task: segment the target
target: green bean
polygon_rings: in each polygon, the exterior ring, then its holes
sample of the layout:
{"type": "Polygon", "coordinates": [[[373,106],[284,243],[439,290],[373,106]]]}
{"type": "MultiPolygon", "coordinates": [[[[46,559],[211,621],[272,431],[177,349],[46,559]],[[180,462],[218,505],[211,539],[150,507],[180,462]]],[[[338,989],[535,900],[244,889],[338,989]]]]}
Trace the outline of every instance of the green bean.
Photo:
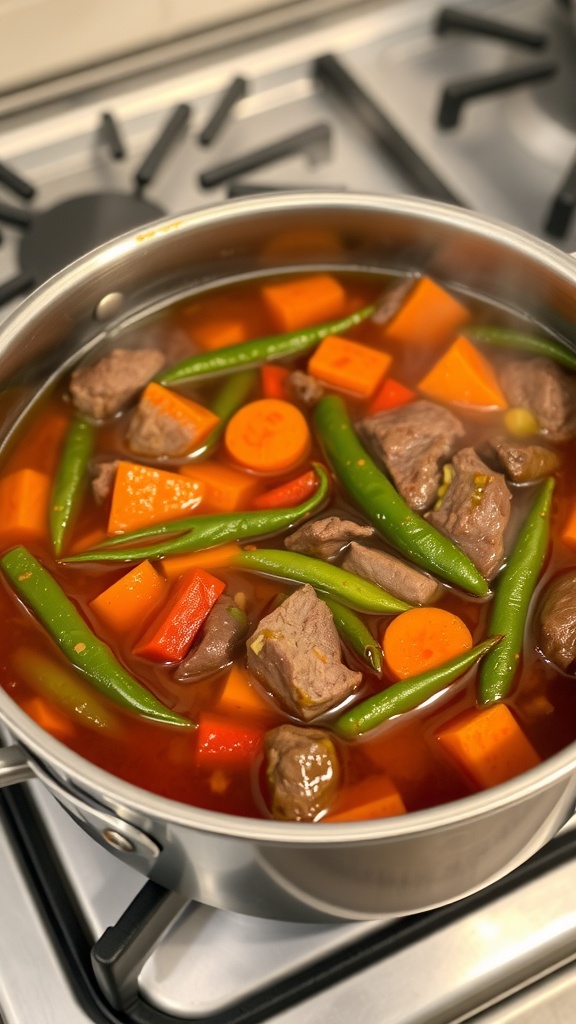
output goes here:
{"type": "Polygon", "coordinates": [[[498,580],[488,626],[489,631],[503,634],[504,638],[502,642],[483,663],[478,682],[478,703],[483,705],[505,698],[511,690],[520,662],[528,609],[548,548],[554,478],[548,478],[541,486],[518,535],[509,559],[498,580]]]}
{"type": "Polygon", "coordinates": [[[361,619],[350,609],[344,605],[322,594],[322,598],[329,608],[332,614],[336,628],[344,644],[353,650],[370,670],[380,676],[382,672],[383,659],[381,646],[375,639],[361,619]]]}
{"type": "Polygon", "coordinates": [[[67,660],[84,674],[96,688],[118,704],[161,723],[191,728],[192,722],[167,708],[121,666],[108,646],[93,634],[89,627],[54,578],[25,548],[20,546],[12,549],[0,558],[0,566],[14,590],[57,644],[67,660]]]}
{"type": "Polygon", "coordinates": [[[570,370],[576,370],[576,353],[572,352],[569,348],[556,340],[506,328],[479,325],[465,329],[465,334],[472,342],[493,346],[514,349],[547,357],[552,359],[570,370]]]}
{"type": "Polygon", "coordinates": [[[96,698],[89,686],[85,685],[74,669],[57,664],[53,659],[30,648],[18,648],[11,659],[11,665],[29,687],[69,715],[79,718],[84,725],[96,730],[104,729],[109,733],[118,728],[118,720],[103,703],[96,698]]]}
{"type": "Polygon", "coordinates": [[[186,382],[202,376],[215,374],[237,369],[258,366],[268,361],[300,355],[311,350],[327,335],[340,333],[349,330],[370,317],[375,311],[375,305],[368,305],[348,316],[315,326],[277,335],[252,340],[220,348],[215,351],[198,353],[178,364],[160,372],[155,378],[158,383],[172,385],[186,382]]]}
{"type": "Polygon", "coordinates": [[[231,567],[302,583],[308,583],[322,594],[326,594],[353,610],[375,614],[389,614],[407,610],[410,606],[394,597],[377,585],[342,569],[335,565],[303,554],[277,549],[255,549],[242,551],[231,556],[229,563],[231,567]]]}
{"type": "Polygon", "coordinates": [[[435,668],[392,684],[379,693],[368,698],[340,716],[332,725],[336,733],[345,739],[353,739],[371,730],[392,717],[414,709],[453,682],[489,652],[501,641],[501,636],[494,636],[478,644],[465,654],[456,657],[435,668]]]}
{"type": "Polygon", "coordinates": [[[117,561],[130,562],[188,553],[220,545],[228,541],[248,541],[257,537],[270,536],[298,523],[319,509],[326,500],[329,490],[329,482],[327,473],[323,466],[315,463],[314,468],[319,478],[318,488],[304,503],[295,507],[262,511],[226,513],[212,515],[188,517],[166,524],[160,524],[112,538],[103,545],[85,552],[62,560],[68,564],[95,561],[117,561]],[[173,533],[176,525],[181,533],[149,546],[117,547],[118,543],[127,544],[171,531],[173,533]]]}
{"type": "Polygon", "coordinates": [[[56,474],[51,494],[49,514],[49,524],[54,553],[58,557],[61,553],[65,539],[73,523],[80,504],[87,479],[87,466],[93,450],[96,431],[94,426],[81,417],[75,417],[71,422],[66,435],[59,465],[56,474]]]}
{"type": "Polygon", "coordinates": [[[358,439],[348,416],[345,405],[340,397],[332,395],[321,399],[315,408],[314,417],[317,434],[339,481],[382,536],[413,563],[476,596],[483,597],[489,594],[488,583],[470,559],[450,540],[409,507],[389,480],[379,469],[358,439]]]}

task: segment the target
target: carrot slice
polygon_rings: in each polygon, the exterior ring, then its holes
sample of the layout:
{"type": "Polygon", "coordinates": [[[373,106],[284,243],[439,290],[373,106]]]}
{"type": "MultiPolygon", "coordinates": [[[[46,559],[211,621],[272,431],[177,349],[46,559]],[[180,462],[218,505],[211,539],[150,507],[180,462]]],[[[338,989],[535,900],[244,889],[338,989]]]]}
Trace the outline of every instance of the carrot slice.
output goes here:
{"type": "Polygon", "coordinates": [[[336,803],[334,810],[325,816],[322,820],[328,822],[352,821],[388,817],[406,813],[406,807],[398,790],[392,781],[386,775],[378,775],[369,777],[356,784],[345,789],[336,803]]]}
{"type": "Polygon", "coordinates": [[[474,709],[463,714],[439,730],[436,737],[444,750],[463,772],[480,788],[488,788],[508,780],[540,763],[541,759],[506,705],[499,703],[480,710],[474,709]]]}
{"type": "Polygon", "coordinates": [[[459,336],[420,382],[418,388],[428,397],[442,401],[487,408],[506,409],[508,404],[491,366],[485,358],[465,336],[459,336]]]}
{"type": "Polygon", "coordinates": [[[202,484],[204,492],[202,501],[203,511],[230,512],[249,508],[253,498],[261,486],[258,479],[244,471],[209,460],[189,466],[181,466],[181,475],[188,476],[202,484]]]}
{"type": "Polygon", "coordinates": [[[413,608],[396,616],[386,628],[382,640],[385,662],[391,673],[398,679],[404,679],[429,670],[471,649],[473,645],[473,638],[467,626],[457,615],[444,609],[432,606],[413,608]]]}
{"type": "Polygon", "coordinates": [[[344,309],[346,294],[342,285],[331,274],[315,274],[308,276],[263,286],[261,290],[262,298],[275,326],[279,331],[288,332],[327,321],[338,317],[344,309]]]}
{"type": "Polygon", "coordinates": [[[199,506],[204,493],[204,486],[199,480],[190,479],[179,473],[175,473],[128,461],[120,461],[115,476],[108,526],[108,534],[118,534],[149,525],[155,522],[166,521],[190,514],[199,506]]]}
{"type": "Polygon", "coordinates": [[[448,342],[455,332],[471,319],[471,313],[465,306],[429,277],[423,277],[412,288],[397,314],[385,325],[384,336],[386,340],[404,344],[438,346],[448,342]]]}
{"type": "Polygon", "coordinates": [[[241,549],[238,543],[230,543],[185,555],[164,557],[161,564],[162,573],[169,580],[176,579],[189,569],[200,568],[211,570],[228,566],[232,556],[239,553],[241,549]]]}
{"type": "Polygon", "coordinates": [[[300,463],[308,453],[311,441],[309,429],[305,417],[295,405],[278,399],[259,399],[244,406],[231,417],[225,432],[225,445],[230,455],[237,463],[257,472],[279,472],[288,471],[300,463]]]}
{"type": "Polygon", "coordinates": [[[208,712],[201,712],[198,718],[196,757],[198,765],[212,768],[219,765],[226,766],[242,765],[251,760],[260,748],[263,738],[263,731],[255,726],[233,722],[227,717],[208,712]]]}
{"type": "Polygon", "coordinates": [[[337,335],[328,335],[320,344],[308,362],[308,373],[326,383],[368,399],[379,386],[392,361],[390,354],[367,346],[337,335]]]}
{"type": "Polygon", "coordinates": [[[193,569],[183,575],[173,590],[171,598],[134,648],[134,653],[152,660],[174,662],[181,660],[187,652],[214,604],[225,588],[225,583],[201,569],[193,569]]]}
{"type": "Polygon", "coordinates": [[[5,545],[16,543],[28,543],[46,536],[48,521],[48,509],[51,491],[51,481],[47,474],[36,469],[26,467],[13,471],[0,480],[0,544],[5,545]]]}
{"type": "Polygon", "coordinates": [[[102,622],[119,633],[124,633],[143,623],[159,606],[166,599],[168,590],[166,579],[153,566],[149,561],[145,560],[132,569],[90,602],[90,607],[102,622]]]}
{"type": "Polygon", "coordinates": [[[211,432],[220,422],[220,418],[207,408],[199,403],[177,393],[153,381],[144,388],[140,401],[143,407],[152,407],[160,416],[165,417],[179,424],[185,436],[181,446],[169,453],[173,455],[184,455],[200,447],[211,432]]]}
{"type": "Polygon", "coordinates": [[[392,377],[387,377],[374,395],[368,407],[367,412],[371,415],[407,404],[412,401],[417,397],[414,391],[392,377]]]}
{"type": "Polygon", "coordinates": [[[285,367],[272,364],[264,364],[261,368],[261,373],[262,393],[265,398],[270,398],[287,399],[286,382],[290,371],[285,367]]]}
{"type": "Polygon", "coordinates": [[[252,504],[253,509],[263,509],[288,508],[304,502],[318,488],[318,475],[311,469],[300,476],[266,492],[255,499],[252,504]]]}

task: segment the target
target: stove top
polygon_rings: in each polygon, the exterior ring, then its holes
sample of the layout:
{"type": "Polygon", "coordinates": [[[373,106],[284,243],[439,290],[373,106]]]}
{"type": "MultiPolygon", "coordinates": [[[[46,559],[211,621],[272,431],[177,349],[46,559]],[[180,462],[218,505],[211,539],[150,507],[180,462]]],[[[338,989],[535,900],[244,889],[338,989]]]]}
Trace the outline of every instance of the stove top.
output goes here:
{"type": "MultiPolygon", "coordinates": [[[[52,84],[34,103],[0,96],[4,120],[0,158],[0,318],[7,316],[30,289],[95,245],[141,222],[263,191],[306,188],[420,195],[469,207],[545,239],[565,251],[576,251],[576,219],[573,215],[576,144],[576,37],[567,5],[548,0],[462,0],[451,8],[431,0],[331,5],[313,1],[290,5],[300,15],[276,29],[254,19],[252,35],[207,45],[176,46],[163,62],[131,61],[128,75],[103,72],[52,84]]],[[[315,926],[265,922],[183,903],[143,879],[88,839],[38,782],[4,793],[0,802],[0,1023],[108,1021],[160,1024],[174,1020],[284,1024],[361,1019],[368,1024],[449,1024],[472,1019],[479,1024],[572,1024],[576,1008],[576,822],[512,878],[450,908],[403,920],[315,926]]]]}

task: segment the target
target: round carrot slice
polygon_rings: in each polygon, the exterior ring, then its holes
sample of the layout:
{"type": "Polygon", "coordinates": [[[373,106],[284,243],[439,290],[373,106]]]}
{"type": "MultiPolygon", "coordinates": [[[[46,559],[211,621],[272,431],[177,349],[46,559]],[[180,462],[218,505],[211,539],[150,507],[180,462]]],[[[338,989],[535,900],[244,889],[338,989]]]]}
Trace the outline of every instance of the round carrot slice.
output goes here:
{"type": "Polygon", "coordinates": [[[404,679],[427,671],[471,649],[473,645],[473,639],[467,626],[458,616],[446,610],[435,607],[417,607],[402,613],[392,620],[386,629],[382,640],[384,657],[390,671],[397,679],[404,679]]]}
{"type": "Polygon", "coordinates": [[[245,405],[232,416],[225,431],[225,443],[229,454],[240,465],[258,472],[282,472],[293,468],[305,458],[310,448],[310,432],[305,418],[298,408],[291,403],[280,399],[259,399],[245,405]]]}

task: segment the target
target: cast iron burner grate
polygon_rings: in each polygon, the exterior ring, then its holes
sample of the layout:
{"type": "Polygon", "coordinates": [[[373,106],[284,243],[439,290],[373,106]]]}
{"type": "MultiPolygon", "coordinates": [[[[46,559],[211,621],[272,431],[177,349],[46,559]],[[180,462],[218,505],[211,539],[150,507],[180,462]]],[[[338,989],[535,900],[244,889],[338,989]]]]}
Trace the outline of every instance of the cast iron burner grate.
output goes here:
{"type": "MultiPolygon", "coordinates": [[[[143,189],[151,182],[175,141],[187,125],[190,112],[189,105],[182,104],[175,108],[135,175],[134,192],[96,192],[74,196],[43,211],[32,211],[0,203],[0,220],[23,231],[18,253],[20,273],[0,287],[0,304],[37,287],[58,271],[98,246],[125,232],[157,219],[165,214],[164,209],[142,196],[143,189]]],[[[116,122],[110,113],[104,113],[98,131],[114,159],[124,158],[125,151],[116,122]]],[[[34,194],[34,187],[6,167],[0,167],[0,181],[18,195],[29,200],[34,194]]]]}

